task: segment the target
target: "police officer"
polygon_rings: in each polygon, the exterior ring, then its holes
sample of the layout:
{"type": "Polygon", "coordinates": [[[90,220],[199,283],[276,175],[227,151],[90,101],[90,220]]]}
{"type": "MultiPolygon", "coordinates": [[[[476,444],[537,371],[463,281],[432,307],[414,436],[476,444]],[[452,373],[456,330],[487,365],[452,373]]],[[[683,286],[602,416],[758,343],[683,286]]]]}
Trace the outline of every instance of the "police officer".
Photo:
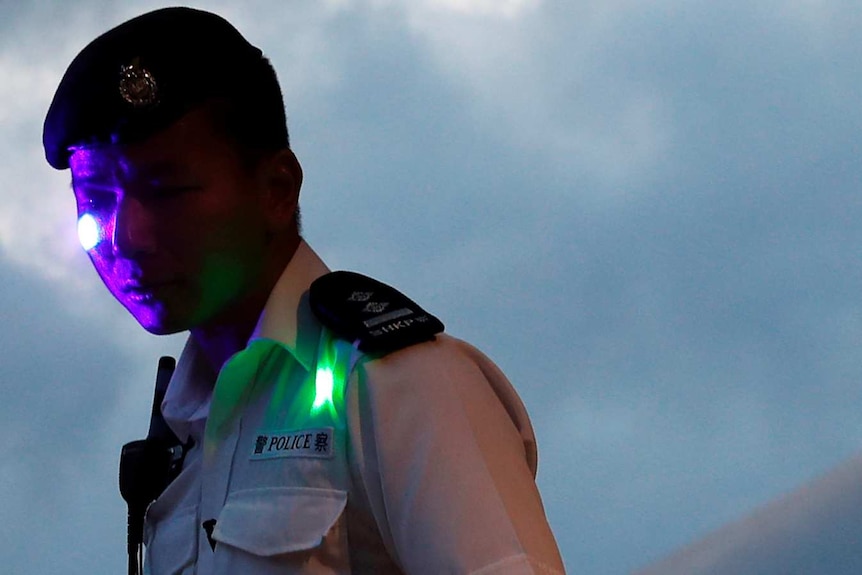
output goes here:
{"type": "Polygon", "coordinates": [[[145,533],[147,571],[153,574],[492,573],[562,573],[562,563],[535,484],[536,450],[532,428],[521,401],[499,369],[474,347],[440,332],[443,324],[393,289],[357,274],[331,272],[301,236],[298,201],[303,172],[290,148],[280,87],[269,61],[222,17],[194,9],[170,8],[147,13],[114,28],[87,45],[71,63],[56,92],[45,121],[43,139],[47,161],[56,169],[70,168],[82,236],[91,261],[108,290],[152,334],[191,332],[160,409],[169,427],[190,448],[179,474],[147,510],[145,533]]]}

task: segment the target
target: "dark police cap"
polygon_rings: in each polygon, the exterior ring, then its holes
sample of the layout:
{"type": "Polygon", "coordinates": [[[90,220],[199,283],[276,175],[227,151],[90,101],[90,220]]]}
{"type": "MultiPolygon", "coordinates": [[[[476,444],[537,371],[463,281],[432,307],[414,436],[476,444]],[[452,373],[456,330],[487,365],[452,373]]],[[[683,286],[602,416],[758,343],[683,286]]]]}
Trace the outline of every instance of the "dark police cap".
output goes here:
{"type": "Polygon", "coordinates": [[[262,52],[247,41],[229,22],[214,14],[188,8],[166,8],[141,15],[110,30],[87,45],[71,63],[59,85],[46,117],[43,130],[43,143],[47,162],[56,169],[69,168],[70,147],[139,141],[168,126],[193,108],[213,98],[227,97],[250,88],[265,66],[262,52]]]}

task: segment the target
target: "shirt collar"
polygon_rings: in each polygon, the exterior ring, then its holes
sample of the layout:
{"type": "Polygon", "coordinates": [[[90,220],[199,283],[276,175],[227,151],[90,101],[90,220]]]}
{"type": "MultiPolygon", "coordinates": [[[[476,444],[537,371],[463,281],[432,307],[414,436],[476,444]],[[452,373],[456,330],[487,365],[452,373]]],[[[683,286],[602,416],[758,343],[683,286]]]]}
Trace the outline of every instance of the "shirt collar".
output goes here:
{"type": "Polygon", "coordinates": [[[308,290],[313,281],[329,272],[328,268],[307,243],[301,241],[295,253],[273,289],[250,339],[269,339],[277,341],[286,347],[307,371],[313,367],[321,330],[321,325],[313,314],[308,301],[308,290]]]}
{"type": "MultiPolygon", "coordinates": [[[[314,316],[308,301],[308,288],[313,281],[329,272],[328,268],[303,239],[271,292],[249,341],[264,339],[277,341],[287,349],[307,371],[314,366],[322,326],[314,316]]],[[[190,434],[200,441],[209,409],[212,392],[217,375],[210,366],[193,337],[189,336],[186,342],[162,404],[162,412],[168,424],[180,440],[186,442],[190,434]]]]}

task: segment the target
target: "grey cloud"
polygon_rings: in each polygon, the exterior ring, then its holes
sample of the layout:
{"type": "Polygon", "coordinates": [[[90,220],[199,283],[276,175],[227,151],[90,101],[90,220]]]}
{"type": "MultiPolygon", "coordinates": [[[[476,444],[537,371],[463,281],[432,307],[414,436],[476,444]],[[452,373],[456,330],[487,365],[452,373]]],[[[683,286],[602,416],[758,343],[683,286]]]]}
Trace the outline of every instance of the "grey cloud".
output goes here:
{"type": "MultiPolygon", "coordinates": [[[[540,437],[540,479],[545,502],[570,569],[595,574],[622,573],[639,566],[815,475],[856,450],[862,437],[859,402],[862,275],[858,263],[860,217],[858,147],[859,43],[843,17],[812,20],[747,4],[646,6],[608,3],[584,15],[576,3],[546,3],[526,23],[524,60],[530,70],[498,71],[498,77],[528,78],[538,98],[487,107],[433,62],[426,46],[388,14],[358,8],[340,16],[311,18],[339,75],[311,96],[292,86],[288,103],[296,149],[307,171],[303,200],[307,235],[331,265],[364,271],[397,285],[446,321],[452,333],[473,341],[498,361],[523,393],[540,437]],[[630,179],[607,177],[602,170],[630,160],[625,146],[615,149],[620,112],[657,98],[664,148],[630,179]],[[589,154],[566,156],[499,111],[551,123],[569,141],[608,131],[608,164],[596,170],[589,154]]],[[[59,377],[86,352],[103,359],[87,385],[116,379],[122,366],[151,360],[140,351],[77,337],[89,324],[63,314],[64,303],[41,294],[38,280],[12,278],[9,289],[18,302],[0,339],[20,356],[3,369],[4,379],[36,380],[40,390],[14,399],[15,412],[27,412],[44,394],[54,420],[70,428],[61,463],[72,477],[112,475],[113,454],[85,473],[76,446],[99,447],[87,432],[121,397],[108,389],[91,404],[69,393],[59,377]],[[62,350],[65,356],[33,359],[28,340],[62,350]],[[15,310],[37,299],[57,302],[56,309],[32,304],[32,318],[15,310]],[[68,332],[48,329],[73,322],[68,332]]],[[[289,40],[280,41],[274,17],[260,38],[288,84],[294,81],[289,40]]],[[[47,470],[17,444],[6,448],[20,461],[2,467],[3,482],[24,475],[35,488],[47,470]]],[[[10,540],[21,544],[51,517],[47,505],[32,513],[9,501],[10,516],[24,518],[10,540]]],[[[76,533],[80,544],[98,535],[114,499],[113,475],[100,485],[89,534],[76,533]]],[[[71,506],[80,511],[90,490],[80,487],[71,506]]],[[[27,419],[18,433],[35,434],[42,428],[27,419]]],[[[281,34],[288,39],[303,24],[291,21],[281,34]]]]}
{"type": "Polygon", "coordinates": [[[82,314],[69,314],[57,291],[5,263],[0,269],[2,281],[0,312],[4,325],[0,338],[3,360],[0,364],[0,377],[6,394],[0,420],[4,485],[0,508],[5,519],[2,529],[4,563],[9,573],[48,573],[55,572],[96,573],[112,564],[119,569],[121,563],[109,560],[112,553],[122,562],[123,509],[112,518],[98,492],[114,481],[117,451],[104,452],[111,413],[126,391],[132,357],[115,343],[114,335],[82,314]],[[110,550],[103,537],[117,546],[110,550]],[[74,556],[77,560],[66,564],[74,556]]]}

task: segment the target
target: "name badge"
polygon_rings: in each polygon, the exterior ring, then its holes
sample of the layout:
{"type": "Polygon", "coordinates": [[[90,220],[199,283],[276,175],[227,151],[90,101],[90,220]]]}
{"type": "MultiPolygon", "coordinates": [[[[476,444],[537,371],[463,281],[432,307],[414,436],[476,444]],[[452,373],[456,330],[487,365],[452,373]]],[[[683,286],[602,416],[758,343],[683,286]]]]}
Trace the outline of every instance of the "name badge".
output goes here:
{"type": "Polygon", "coordinates": [[[334,456],[333,448],[334,436],[333,427],[286,431],[259,432],[250,459],[257,460],[292,457],[319,458],[330,458],[334,456]]]}

